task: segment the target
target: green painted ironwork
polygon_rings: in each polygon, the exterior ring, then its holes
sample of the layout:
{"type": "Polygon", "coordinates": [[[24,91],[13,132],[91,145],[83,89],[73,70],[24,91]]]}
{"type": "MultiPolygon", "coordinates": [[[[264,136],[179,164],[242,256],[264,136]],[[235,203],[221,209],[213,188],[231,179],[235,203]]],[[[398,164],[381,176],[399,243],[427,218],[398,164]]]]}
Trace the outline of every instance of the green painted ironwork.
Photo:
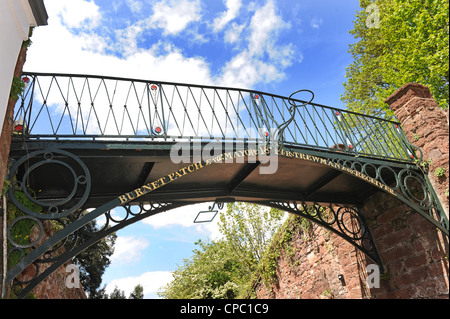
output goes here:
{"type": "MultiPolygon", "coordinates": [[[[15,242],[8,232],[8,239],[12,248],[9,253],[16,251],[24,257],[6,273],[6,282],[19,287],[19,297],[24,296],[54,270],[108,234],[144,218],[178,207],[191,204],[196,201],[161,201],[139,202],[138,198],[151,189],[151,182],[128,193],[136,202],[132,205],[124,194],[86,213],[84,205],[90,194],[92,180],[89,170],[81,159],[59,146],[75,141],[80,148],[87,149],[85,145],[106,141],[124,150],[139,145],[165,152],[177,142],[244,140],[246,148],[256,140],[270,146],[274,155],[314,162],[333,169],[303,193],[299,193],[296,200],[271,200],[258,203],[282,209],[309,219],[337,234],[362,251],[376,263],[382,265],[367,224],[356,205],[321,205],[305,201],[309,195],[341,174],[349,174],[385,191],[409,206],[448,236],[449,222],[425,174],[416,163],[422,157],[416,158],[416,148],[407,141],[399,123],[317,104],[292,98],[295,93],[288,98],[262,92],[238,89],[96,76],[26,73],[28,85],[16,105],[14,143],[22,144],[35,143],[41,150],[33,150],[12,163],[9,178],[12,183],[7,196],[25,214],[9,222],[9,231],[17,223],[25,219],[37,225],[38,239],[27,245],[15,242]],[[62,166],[74,178],[72,188],[61,198],[43,201],[35,198],[27,192],[28,176],[44,165],[62,166]],[[91,222],[104,215],[106,220],[106,225],[81,245],[77,245],[76,236],[91,222]],[[15,191],[21,191],[32,202],[43,207],[40,214],[23,207],[16,197],[15,191]],[[40,244],[45,219],[61,225],[60,230],[40,244]],[[16,277],[31,264],[36,268],[36,275],[29,282],[20,282],[16,277]],[[115,207],[125,210],[125,217],[117,221],[110,213],[115,207]],[[51,266],[41,273],[38,266],[46,262],[51,266]]],[[[247,164],[234,178],[226,191],[231,194],[260,163],[247,164]]],[[[196,169],[206,166],[203,160],[196,169]]]]}
{"type": "Polygon", "coordinates": [[[20,133],[26,139],[60,140],[69,139],[144,141],[219,140],[233,139],[260,140],[275,134],[284,145],[344,152],[354,155],[410,162],[414,157],[414,150],[403,138],[399,123],[392,121],[352,112],[301,100],[258,91],[224,87],[205,86],[155,81],[85,75],[63,74],[23,73],[28,84],[17,104],[14,120],[24,128],[20,133]]]}

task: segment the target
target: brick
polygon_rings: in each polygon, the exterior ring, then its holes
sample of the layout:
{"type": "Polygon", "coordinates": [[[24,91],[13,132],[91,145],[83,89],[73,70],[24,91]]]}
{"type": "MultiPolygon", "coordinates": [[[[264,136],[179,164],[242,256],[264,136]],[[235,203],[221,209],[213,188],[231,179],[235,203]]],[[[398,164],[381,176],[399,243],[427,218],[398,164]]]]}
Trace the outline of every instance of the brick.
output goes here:
{"type": "Polygon", "coordinates": [[[395,261],[390,263],[388,269],[388,273],[395,275],[405,273],[407,270],[404,264],[404,261],[395,261]]]}
{"type": "Polygon", "coordinates": [[[393,219],[403,215],[404,213],[403,206],[401,205],[398,206],[382,214],[377,218],[377,222],[380,224],[388,223],[392,221],[393,219]]]}
{"type": "Polygon", "coordinates": [[[430,277],[429,276],[427,269],[427,268],[425,265],[422,267],[413,269],[412,271],[411,269],[411,275],[413,279],[416,284],[425,280],[430,277]]]}
{"type": "Polygon", "coordinates": [[[392,249],[384,254],[384,258],[385,262],[389,262],[402,260],[403,259],[411,254],[411,250],[403,246],[401,246],[392,249]]]}
{"type": "Polygon", "coordinates": [[[407,270],[420,267],[429,263],[430,259],[430,258],[426,252],[422,251],[423,252],[419,252],[415,255],[413,255],[409,257],[404,260],[404,265],[407,270]]]}
{"type": "Polygon", "coordinates": [[[409,273],[404,273],[397,276],[396,276],[394,280],[397,286],[400,287],[411,286],[414,282],[415,281],[411,274],[409,273]]]}
{"type": "Polygon", "coordinates": [[[434,232],[435,230],[435,226],[433,225],[427,220],[425,218],[419,215],[421,217],[422,217],[422,220],[418,220],[417,222],[411,224],[410,226],[412,231],[417,234],[422,236],[432,231],[434,232]]]}
{"type": "Polygon", "coordinates": [[[447,260],[443,260],[441,261],[433,262],[428,265],[428,270],[430,277],[434,278],[435,277],[442,277],[444,280],[449,271],[449,265],[447,260]]]}
{"type": "Polygon", "coordinates": [[[404,228],[398,231],[392,232],[391,232],[385,235],[383,239],[383,245],[387,246],[388,247],[394,247],[398,245],[404,245],[405,241],[409,241],[409,239],[412,235],[412,231],[408,228],[404,228]]]}

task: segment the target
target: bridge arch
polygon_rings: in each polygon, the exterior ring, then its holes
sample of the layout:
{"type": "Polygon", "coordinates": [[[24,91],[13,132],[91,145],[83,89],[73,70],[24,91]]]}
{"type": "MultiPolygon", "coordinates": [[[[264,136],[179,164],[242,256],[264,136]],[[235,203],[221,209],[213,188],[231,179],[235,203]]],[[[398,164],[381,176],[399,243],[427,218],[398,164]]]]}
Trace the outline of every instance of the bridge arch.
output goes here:
{"type": "MultiPolygon", "coordinates": [[[[41,94],[45,101],[38,101],[39,113],[33,113],[33,93],[22,97],[16,119],[27,119],[21,126],[26,129],[15,136],[11,154],[12,164],[8,180],[13,182],[7,196],[25,213],[25,218],[32,220],[42,230],[42,220],[56,220],[63,224],[62,229],[35,247],[36,242],[24,246],[9,238],[14,250],[33,249],[6,274],[6,282],[12,282],[26,267],[49,261],[51,266],[27,283],[17,283],[23,288],[19,296],[24,296],[46,276],[77,254],[108,234],[144,218],[178,207],[201,202],[245,201],[274,207],[302,216],[334,232],[362,251],[377,264],[383,267],[367,223],[359,208],[367,196],[382,191],[406,204],[448,236],[448,221],[424,171],[410,158],[415,149],[406,139],[398,123],[387,121],[336,109],[259,92],[258,97],[250,91],[232,89],[194,86],[200,95],[195,95],[190,85],[159,83],[150,85],[146,81],[96,77],[99,91],[104,86],[107,92],[107,81],[125,81],[135,92],[139,82],[150,96],[147,101],[155,116],[166,107],[175,123],[175,114],[163,87],[170,84],[173,88],[173,95],[185,110],[182,116],[184,122],[192,121],[191,107],[180,96],[182,86],[200,113],[200,98],[207,99],[213,115],[210,119],[219,123],[214,114],[214,106],[223,108],[230,124],[233,117],[226,113],[244,100],[243,96],[248,95],[250,108],[246,106],[250,119],[255,116],[255,122],[270,124],[277,123],[282,129],[282,135],[265,127],[255,136],[242,139],[230,138],[221,126],[222,137],[168,136],[170,115],[161,122],[161,132],[148,130],[148,134],[140,136],[138,128],[133,128],[135,135],[104,135],[105,129],[98,135],[87,134],[87,123],[80,134],[76,128],[69,135],[58,133],[66,115],[74,129],[84,117],[70,118],[69,99],[60,91],[65,107],[57,125],[50,119],[53,135],[38,134],[34,131],[43,110],[48,108],[52,83],[58,83],[58,77],[52,75],[47,94],[41,94]],[[56,247],[101,215],[116,225],[100,230],[81,246],[74,246],[55,257],[56,247]],[[42,212],[34,212],[21,205],[14,193],[20,190],[31,200],[43,207],[42,212]],[[173,161],[172,149],[176,147],[189,150],[188,162],[173,161]],[[121,220],[114,220],[108,212],[119,206],[124,207],[127,216],[121,220]],[[364,133],[358,132],[354,125],[358,123],[371,123],[364,133]],[[272,112],[278,104],[286,106],[285,112],[272,112]],[[28,192],[28,187],[40,191],[35,198],[28,192]],[[300,131],[295,121],[304,122],[304,132],[300,131]],[[237,101],[233,102],[230,91],[237,92],[237,101]],[[96,208],[86,214],[80,214],[85,208],[96,208]],[[218,101],[218,106],[210,102],[211,97],[218,101]],[[312,144],[306,144],[308,135],[313,140],[312,144]],[[324,125],[323,130],[317,127],[321,121],[324,125]],[[313,211],[306,209],[307,205],[313,205],[313,211]],[[382,141],[375,138],[385,133],[382,141]],[[337,138],[331,139],[333,129],[337,138]],[[288,125],[293,122],[295,129],[288,125]]],[[[65,75],[70,90],[75,90],[75,75],[65,75]]],[[[38,80],[41,74],[33,74],[33,82],[42,93],[42,86],[38,80]]],[[[138,119],[144,120],[143,109],[141,102],[138,113],[138,119]]],[[[83,87],[88,86],[89,78],[81,75],[83,87]]],[[[12,228],[17,221],[13,219],[8,226],[12,228]]],[[[113,105],[108,115],[114,118],[113,105]]],[[[124,114],[131,114],[125,105],[124,114]]],[[[236,111],[236,120],[243,120],[236,111]]],[[[206,122],[203,117],[196,123],[206,122]]],[[[90,102],[93,110],[95,98],[90,102]]],[[[116,118],[113,124],[118,128],[118,123],[116,118]]]]}
{"type": "MultiPolygon", "coordinates": [[[[72,213],[82,207],[88,198],[85,194],[90,190],[91,177],[87,168],[82,161],[69,152],[55,149],[31,152],[17,161],[11,169],[11,178],[17,175],[21,168],[25,171],[21,180],[10,189],[9,195],[13,203],[29,215],[18,218],[28,218],[38,224],[41,232],[43,228],[40,220],[60,220],[67,216],[72,215],[61,230],[37,247],[23,259],[21,263],[12,268],[6,280],[11,281],[27,266],[32,264],[39,270],[39,264],[50,263],[51,265],[42,272],[36,272],[36,277],[26,283],[18,282],[23,288],[19,296],[24,296],[48,275],[82,251],[106,236],[142,219],[179,207],[214,199],[218,202],[235,201],[235,197],[223,197],[221,191],[210,192],[205,200],[200,198],[186,201],[181,200],[166,202],[140,201],[147,195],[154,191],[161,189],[168,184],[212,165],[219,167],[224,164],[225,156],[218,156],[197,163],[193,163],[124,194],[82,216],[72,213]],[[64,200],[46,202],[35,200],[36,204],[45,204],[48,214],[35,213],[22,206],[15,196],[15,190],[27,188],[28,177],[36,167],[53,164],[51,162],[67,167],[67,161],[81,166],[81,175],[77,175],[74,168],[67,171],[67,175],[72,175],[76,183],[87,186],[80,193],[73,206],[67,207],[68,200],[77,192],[73,190],[66,196],[61,196],[64,200]],[[59,245],[70,237],[76,236],[76,232],[83,231],[84,226],[102,215],[106,216],[107,224],[116,224],[97,232],[81,245],[67,247],[66,251],[57,256],[59,245]],[[123,207],[126,213],[120,220],[115,220],[109,212],[116,207],[123,207]],[[43,159],[33,164],[35,157],[43,159]],[[26,162],[28,169],[22,167],[26,162]],[[69,158],[65,162],[61,157],[69,158]]],[[[228,192],[239,199],[276,208],[304,217],[342,237],[365,254],[383,269],[382,264],[368,226],[355,200],[354,204],[307,201],[299,199],[290,200],[279,198],[272,200],[265,198],[270,192],[257,196],[248,189],[240,193],[228,192]]],[[[287,162],[311,162],[321,169],[326,168],[331,169],[325,173],[327,184],[324,177],[307,191],[310,196],[343,173],[350,179],[358,178],[371,189],[375,187],[393,196],[400,198],[404,192],[399,183],[406,169],[388,167],[387,171],[393,175],[388,178],[395,180],[392,187],[383,182],[387,177],[382,174],[384,166],[339,158],[332,159],[301,153],[291,150],[274,150],[277,158],[286,158],[287,162]]],[[[260,162],[255,163],[241,162],[244,167],[231,180],[230,185],[239,186],[259,166],[260,162]]],[[[251,152],[234,150],[232,158],[244,157],[251,152]]],[[[33,244],[23,247],[9,238],[15,249],[30,248],[33,244]]],[[[425,189],[422,201],[432,198],[432,194],[425,189]]],[[[265,157],[270,149],[260,148],[265,157]]],[[[439,220],[433,220],[436,226],[442,226],[439,220]]],[[[420,175],[416,172],[414,176],[415,182],[420,175]]],[[[404,185],[409,196],[411,191],[404,185]]],[[[15,221],[11,221],[10,228],[14,226],[15,221]]],[[[409,201],[405,196],[402,201],[409,201]]],[[[427,208],[434,206],[428,204],[427,208]]],[[[412,202],[411,207],[416,206],[412,202]]]]}

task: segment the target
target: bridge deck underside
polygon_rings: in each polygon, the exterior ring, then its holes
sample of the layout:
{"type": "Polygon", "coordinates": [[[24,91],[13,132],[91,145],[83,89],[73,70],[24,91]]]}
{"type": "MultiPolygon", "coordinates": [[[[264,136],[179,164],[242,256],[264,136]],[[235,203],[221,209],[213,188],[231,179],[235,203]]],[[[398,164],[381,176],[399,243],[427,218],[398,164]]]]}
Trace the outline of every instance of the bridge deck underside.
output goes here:
{"type": "MultiPolygon", "coordinates": [[[[335,170],[332,167],[296,158],[277,157],[277,163],[273,160],[257,164],[254,159],[240,158],[240,162],[212,164],[176,180],[140,198],[138,202],[157,201],[191,201],[195,202],[220,201],[293,201],[322,204],[327,203],[351,205],[359,205],[368,194],[376,191],[375,187],[349,174],[335,170]],[[271,166],[277,168],[274,174],[261,174],[271,166]]],[[[83,208],[94,208],[150,182],[155,181],[190,164],[181,162],[175,165],[170,157],[170,145],[146,146],[141,145],[94,143],[85,144],[73,141],[47,143],[45,142],[27,143],[26,152],[38,149],[45,145],[51,145],[66,150],[79,157],[89,169],[92,183],[90,194],[83,208]]],[[[55,164],[39,166],[29,174],[29,187],[36,192],[37,199],[51,202],[66,198],[74,188],[74,175],[66,166],[55,164]]],[[[13,143],[11,158],[18,158],[26,154],[22,143],[13,143]]],[[[77,190],[73,199],[81,197],[81,190],[77,190]]],[[[36,159],[31,158],[28,164],[31,167],[36,159]]],[[[65,158],[59,158],[63,163],[65,158]]]]}

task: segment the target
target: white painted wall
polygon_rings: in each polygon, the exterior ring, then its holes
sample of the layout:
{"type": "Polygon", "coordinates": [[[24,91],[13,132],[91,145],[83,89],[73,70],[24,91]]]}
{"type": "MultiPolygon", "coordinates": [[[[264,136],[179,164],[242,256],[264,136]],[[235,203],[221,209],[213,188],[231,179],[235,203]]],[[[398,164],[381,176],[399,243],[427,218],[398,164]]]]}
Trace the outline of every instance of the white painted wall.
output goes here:
{"type": "Polygon", "coordinates": [[[31,9],[27,0],[0,0],[0,125],[2,128],[6,110],[14,71],[22,42],[28,40],[29,26],[36,26],[36,22],[31,9]]]}

